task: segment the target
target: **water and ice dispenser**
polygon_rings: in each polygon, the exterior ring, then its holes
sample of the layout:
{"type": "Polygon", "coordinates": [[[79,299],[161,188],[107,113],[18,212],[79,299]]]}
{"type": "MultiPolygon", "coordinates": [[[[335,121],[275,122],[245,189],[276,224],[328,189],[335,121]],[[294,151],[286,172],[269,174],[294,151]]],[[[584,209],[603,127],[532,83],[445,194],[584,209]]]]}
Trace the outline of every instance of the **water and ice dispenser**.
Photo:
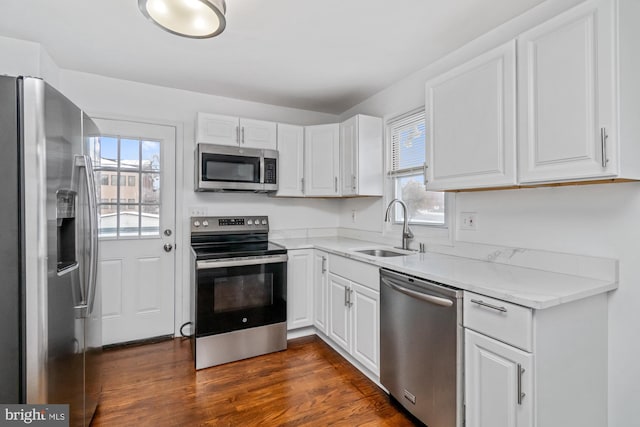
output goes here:
{"type": "Polygon", "coordinates": [[[78,262],[76,258],[76,208],[77,192],[70,190],[58,190],[56,194],[57,198],[57,268],[58,275],[74,269],[78,266],[78,262]]]}

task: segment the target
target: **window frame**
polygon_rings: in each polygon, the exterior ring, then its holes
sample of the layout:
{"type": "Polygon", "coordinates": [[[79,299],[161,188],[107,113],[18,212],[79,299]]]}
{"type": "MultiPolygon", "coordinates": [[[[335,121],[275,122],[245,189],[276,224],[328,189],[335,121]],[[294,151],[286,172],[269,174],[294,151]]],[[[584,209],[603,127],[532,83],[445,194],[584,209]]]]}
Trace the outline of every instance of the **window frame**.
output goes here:
{"type": "MultiPolygon", "coordinates": [[[[404,113],[390,117],[385,123],[385,154],[386,158],[385,167],[385,173],[388,183],[385,187],[385,213],[387,205],[397,196],[397,183],[398,179],[406,177],[424,175],[424,168],[420,166],[402,169],[397,172],[393,170],[393,152],[392,124],[418,114],[422,114],[426,119],[426,111],[424,107],[420,107],[404,113]]],[[[440,229],[449,230],[451,219],[450,211],[452,207],[452,202],[449,193],[444,192],[444,218],[442,223],[412,222],[409,220],[408,224],[413,227],[432,229],[440,229]]],[[[397,214],[398,206],[396,205],[392,210],[392,223],[395,225],[403,225],[405,219],[400,219],[397,214]]],[[[426,146],[427,142],[425,137],[425,165],[426,163],[426,146]]],[[[425,133],[427,131],[425,123],[425,133]]]]}

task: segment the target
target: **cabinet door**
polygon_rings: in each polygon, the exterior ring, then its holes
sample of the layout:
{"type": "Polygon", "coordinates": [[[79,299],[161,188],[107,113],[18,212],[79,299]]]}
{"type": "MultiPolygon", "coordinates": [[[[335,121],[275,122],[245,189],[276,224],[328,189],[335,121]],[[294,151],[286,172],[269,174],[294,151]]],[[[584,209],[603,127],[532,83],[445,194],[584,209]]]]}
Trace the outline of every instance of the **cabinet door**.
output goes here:
{"type": "Polygon", "coordinates": [[[276,150],[277,148],[277,123],[272,122],[240,118],[240,145],[253,148],[269,149],[276,150]]]}
{"type": "Polygon", "coordinates": [[[314,305],[314,324],[317,329],[324,333],[327,333],[327,309],[328,287],[328,255],[324,252],[318,251],[314,251],[313,261],[314,281],[313,301],[314,305]]]}
{"type": "Polygon", "coordinates": [[[527,353],[505,344],[469,330],[465,328],[465,379],[466,427],[533,427],[533,356],[527,353]],[[518,396],[519,392],[522,396],[519,403],[518,396]]]}
{"type": "Polygon", "coordinates": [[[515,71],[515,41],[511,41],[443,74],[426,84],[427,158],[429,181],[427,186],[428,190],[445,190],[513,185],[516,181],[515,170],[515,148],[516,140],[515,115],[516,90],[515,71]]]}
{"type": "Polygon", "coordinates": [[[340,140],[341,182],[341,195],[348,196],[357,194],[357,183],[356,179],[358,167],[357,163],[358,137],[358,116],[355,116],[340,124],[340,140]]]}
{"type": "Polygon", "coordinates": [[[616,2],[596,0],[586,2],[523,34],[518,38],[519,120],[519,177],[521,182],[548,182],[613,176],[617,174],[617,148],[613,114],[614,97],[613,62],[614,55],[612,6],[616,2]],[[605,129],[608,137],[605,143],[601,137],[601,129],[605,129]]]}
{"type": "Polygon", "coordinates": [[[198,113],[196,123],[196,142],[201,143],[209,143],[213,144],[237,146],[239,143],[239,119],[235,117],[203,113],[198,113]]]}
{"type": "Polygon", "coordinates": [[[277,124],[277,148],[279,153],[278,174],[278,189],[277,196],[301,197],[304,196],[304,183],[303,179],[304,163],[304,128],[300,126],[296,126],[283,124],[277,124]]]}
{"type": "Polygon", "coordinates": [[[289,259],[287,265],[287,326],[289,330],[313,325],[313,281],[312,250],[289,250],[288,255],[289,259]]]}
{"type": "Polygon", "coordinates": [[[383,127],[382,118],[363,115],[357,115],[357,142],[354,151],[355,159],[355,181],[353,186],[357,195],[376,196],[383,196],[384,173],[383,160],[383,127]]]}
{"type": "Polygon", "coordinates": [[[350,331],[349,308],[347,304],[349,295],[350,285],[349,281],[339,276],[333,274],[329,274],[329,320],[328,324],[329,328],[328,335],[338,345],[348,352],[350,352],[350,341],[351,343],[350,331]]]}
{"type": "Polygon", "coordinates": [[[353,348],[352,355],[373,373],[379,375],[380,334],[379,331],[379,293],[367,287],[351,282],[351,312],[353,327],[353,348]]]}
{"type": "Polygon", "coordinates": [[[329,124],[325,125],[309,126],[305,127],[305,194],[308,196],[339,196],[339,166],[340,162],[339,157],[339,124],[329,124]]]}

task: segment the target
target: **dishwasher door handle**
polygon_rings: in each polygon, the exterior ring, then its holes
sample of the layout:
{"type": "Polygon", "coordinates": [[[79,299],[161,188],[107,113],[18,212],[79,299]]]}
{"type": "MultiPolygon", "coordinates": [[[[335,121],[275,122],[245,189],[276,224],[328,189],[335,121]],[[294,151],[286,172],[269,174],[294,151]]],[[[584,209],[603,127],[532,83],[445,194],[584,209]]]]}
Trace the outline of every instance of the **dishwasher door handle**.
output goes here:
{"type": "Polygon", "coordinates": [[[449,307],[453,306],[454,302],[446,298],[439,297],[427,294],[409,289],[402,286],[387,278],[382,277],[381,280],[382,282],[391,288],[408,296],[427,302],[437,305],[445,307],[449,307]]]}

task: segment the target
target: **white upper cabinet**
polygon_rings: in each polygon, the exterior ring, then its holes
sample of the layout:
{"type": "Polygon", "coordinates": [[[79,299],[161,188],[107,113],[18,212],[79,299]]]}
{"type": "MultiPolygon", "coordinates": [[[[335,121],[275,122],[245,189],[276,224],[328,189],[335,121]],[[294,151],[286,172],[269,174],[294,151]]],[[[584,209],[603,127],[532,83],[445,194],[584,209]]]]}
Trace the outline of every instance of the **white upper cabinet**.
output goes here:
{"type": "Polygon", "coordinates": [[[277,124],[273,122],[241,118],[239,119],[240,128],[240,145],[255,148],[268,149],[277,150],[277,124]]]}
{"type": "Polygon", "coordinates": [[[305,160],[304,164],[305,170],[305,196],[340,196],[340,181],[339,177],[340,173],[339,124],[326,124],[326,125],[305,126],[305,160]]]}
{"type": "Polygon", "coordinates": [[[382,155],[383,149],[382,122],[380,118],[362,115],[357,115],[340,124],[341,191],[341,196],[383,196],[383,170],[382,155]]]}
{"type": "Polygon", "coordinates": [[[277,146],[277,127],[276,123],[272,122],[240,118],[236,117],[204,113],[198,113],[196,127],[196,142],[235,146],[244,146],[252,148],[272,149],[275,150],[277,146]]]}
{"type": "Polygon", "coordinates": [[[426,85],[426,111],[428,190],[448,190],[474,188],[507,186],[516,184],[516,154],[515,149],[516,127],[516,85],[515,40],[479,56],[430,80],[426,85]]]}
{"type": "Polygon", "coordinates": [[[613,2],[597,0],[586,2],[518,36],[519,118],[519,177],[521,183],[547,182],[615,177],[618,173],[617,134],[615,120],[615,58],[613,2]]]}
{"type": "Polygon", "coordinates": [[[279,153],[278,172],[278,187],[277,196],[300,197],[304,197],[304,127],[284,124],[278,124],[277,141],[277,148],[279,153]]]}
{"type": "Polygon", "coordinates": [[[208,143],[212,144],[238,146],[239,138],[239,121],[238,117],[227,116],[204,113],[198,113],[196,123],[196,143],[208,143]]]}

